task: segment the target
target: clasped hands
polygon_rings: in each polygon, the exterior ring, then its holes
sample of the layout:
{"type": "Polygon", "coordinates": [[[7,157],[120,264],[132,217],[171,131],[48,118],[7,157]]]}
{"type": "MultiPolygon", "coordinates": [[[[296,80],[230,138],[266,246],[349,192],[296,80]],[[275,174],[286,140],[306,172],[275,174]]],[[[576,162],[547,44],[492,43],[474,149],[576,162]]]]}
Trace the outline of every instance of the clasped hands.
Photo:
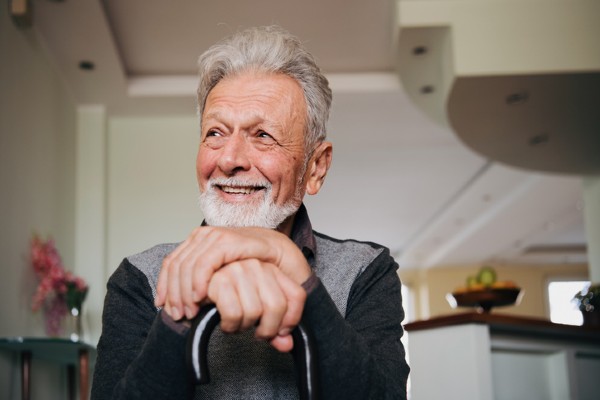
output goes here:
{"type": "Polygon", "coordinates": [[[174,320],[193,319],[197,314],[201,305],[214,302],[221,316],[221,330],[230,333],[241,331],[256,326],[255,334],[257,338],[268,340],[273,347],[282,352],[290,351],[293,346],[291,331],[300,321],[307,294],[301,285],[310,277],[311,270],[302,253],[288,237],[276,231],[262,228],[225,228],[204,226],[196,228],[174,251],[165,258],[159,275],[155,305],[164,309],[174,320]]]}

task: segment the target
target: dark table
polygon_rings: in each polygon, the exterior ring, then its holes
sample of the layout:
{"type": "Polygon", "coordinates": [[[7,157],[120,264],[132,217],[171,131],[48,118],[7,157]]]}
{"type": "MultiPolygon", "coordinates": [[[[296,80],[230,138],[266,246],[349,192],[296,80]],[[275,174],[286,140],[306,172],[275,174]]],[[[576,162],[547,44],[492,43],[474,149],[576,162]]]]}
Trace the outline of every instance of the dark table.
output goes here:
{"type": "Polygon", "coordinates": [[[90,369],[90,359],[95,357],[95,347],[82,341],[74,341],[64,338],[20,337],[11,337],[9,338],[0,338],[0,350],[15,352],[19,353],[21,357],[21,383],[23,400],[30,400],[32,378],[31,373],[31,366],[32,360],[39,359],[50,361],[67,367],[69,399],[75,400],[76,376],[76,368],[79,373],[79,400],[88,400],[90,381],[89,377],[90,369]]]}

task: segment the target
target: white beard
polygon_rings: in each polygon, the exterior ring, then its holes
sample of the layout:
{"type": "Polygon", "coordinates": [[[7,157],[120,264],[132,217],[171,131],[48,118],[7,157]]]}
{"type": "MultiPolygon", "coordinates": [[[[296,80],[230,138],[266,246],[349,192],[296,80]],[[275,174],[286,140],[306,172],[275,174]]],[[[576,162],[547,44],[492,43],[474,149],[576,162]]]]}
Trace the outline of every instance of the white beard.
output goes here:
{"type": "Polygon", "coordinates": [[[199,200],[201,209],[208,225],[213,226],[236,227],[258,227],[275,229],[289,217],[297,212],[301,204],[301,198],[300,193],[296,193],[293,199],[281,206],[274,204],[272,197],[272,185],[268,182],[248,182],[235,178],[210,179],[205,191],[200,190],[199,200]],[[257,186],[266,187],[263,191],[263,197],[258,205],[254,202],[242,202],[230,203],[220,198],[217,192],[216,185],[223,186],[257,186]]]}

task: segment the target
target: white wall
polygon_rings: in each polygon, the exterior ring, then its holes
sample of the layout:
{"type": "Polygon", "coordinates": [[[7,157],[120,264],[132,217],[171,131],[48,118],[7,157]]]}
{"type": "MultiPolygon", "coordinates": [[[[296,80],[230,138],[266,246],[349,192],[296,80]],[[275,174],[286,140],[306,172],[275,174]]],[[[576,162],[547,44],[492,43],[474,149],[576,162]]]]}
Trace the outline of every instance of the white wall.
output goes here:
{"type": "MultiPolygon", "coordinates": [[[[33,232],[53,236],[67,266],[72,267],[74,260],[74,187],[76,117],[74,103],[41,49],[34,30],[21,30],[16,28],[7,14],[8,7],[4,3],[0,9],[0,153],[0,247],[2,275],[0,282],[0,336],[30,335],[44,335],[41,315],[31,313],[30,302],[36,283],[28,258],[29,241],[33,232]]],[[[0,399],[20,399],[18,359],[1,350],[0,355],[0,399]]],[[[64,372],[41,363],[33,363],[36,385],[32,386],[33,398],[43,398],[43,393],[53,387],[64,397],[64,372]]]]}
{"type": "Polygon", "coordinates": [[[112,273],[124,257],[134,254],[159,243],[183,241],[192,229],[200,224],[203,218],[197,203],[198,194],[195,171],[195,161],[199,138],[198,120],[194,115],[187,117],[152,117],[138,118],[116,117],[110,118],[108,126],[107,167],[107,261],[108,273],[112,273]]]}

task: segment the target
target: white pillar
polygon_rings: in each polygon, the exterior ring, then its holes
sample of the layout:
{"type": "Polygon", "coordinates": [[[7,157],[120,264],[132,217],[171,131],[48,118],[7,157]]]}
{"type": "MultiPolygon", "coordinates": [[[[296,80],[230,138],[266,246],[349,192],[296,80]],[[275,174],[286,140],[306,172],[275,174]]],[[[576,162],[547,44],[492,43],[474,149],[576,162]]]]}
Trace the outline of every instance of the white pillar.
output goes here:
{"type": "Polygon", "coordinates": [[[594,283],[600,283],[600,176],[589,176],[583,178],[584,217],[587,239],[587,248],[590,280],[594,283]]]}
{"type": "Polygon", "coordinates": [[[77,121],[76,191],[75,270],[76,274],[82,276],[89,285],[89,291],[83,307],[84,327],[83,339],[94,344],[98,341],[101,330],[101,318],[107,278],[105,265],[106,207],[106,114],[104,106],[100,105],[78,106],[77,121]]]}

